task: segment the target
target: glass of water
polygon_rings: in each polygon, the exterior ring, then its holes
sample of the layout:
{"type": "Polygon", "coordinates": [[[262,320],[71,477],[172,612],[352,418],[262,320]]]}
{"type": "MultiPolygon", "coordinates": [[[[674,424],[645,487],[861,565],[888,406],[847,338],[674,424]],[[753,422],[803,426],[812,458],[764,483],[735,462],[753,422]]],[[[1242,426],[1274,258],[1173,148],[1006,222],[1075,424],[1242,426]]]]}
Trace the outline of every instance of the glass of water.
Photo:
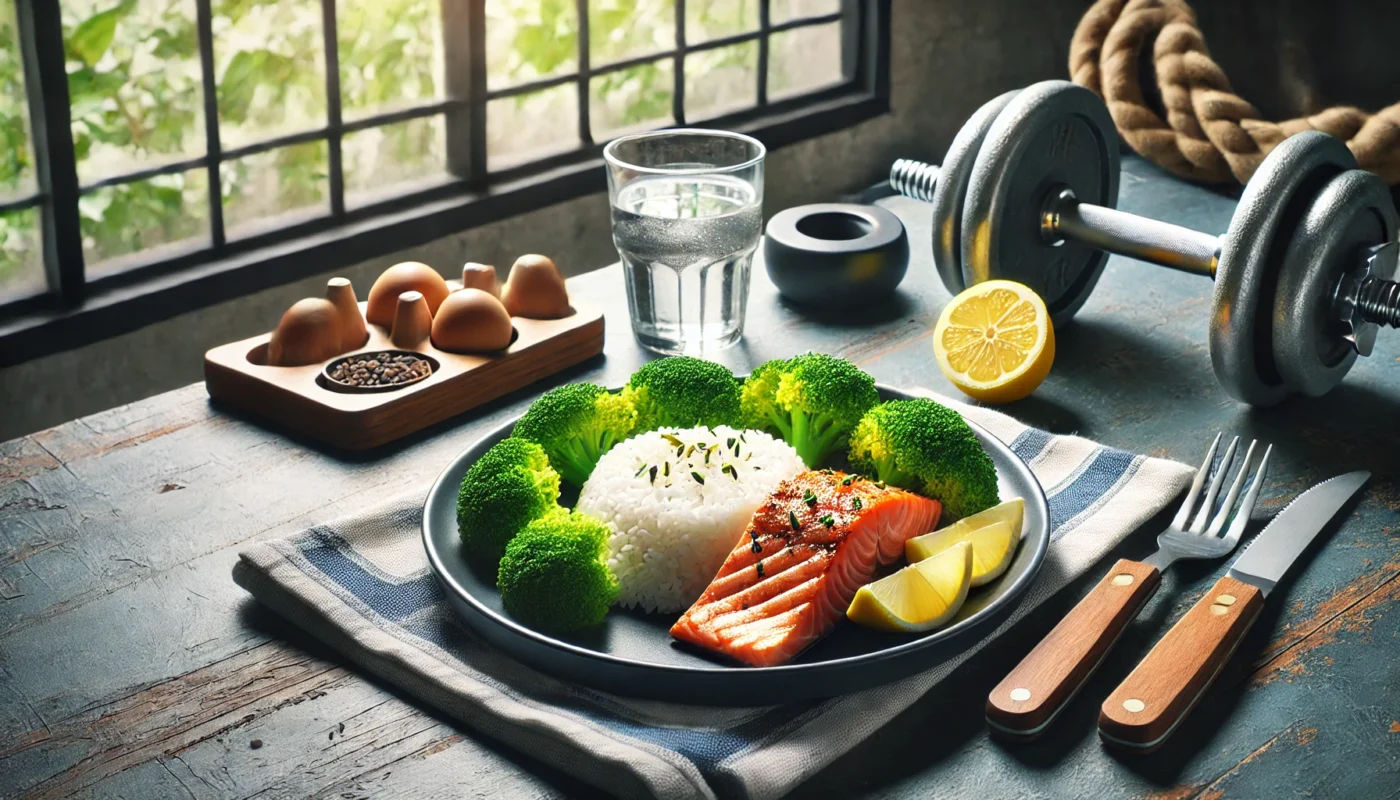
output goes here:
{"type": "Polygon", "coordinates": [[[715,130],[673,129],[622,137],[609,143],[604,151],[608,171],[613,237],[622,261],[634,333],[643,346],[663,353],[698,355],[731,346],[742,336],[753,256],[760,242],[765,148],[759,141],[741,134],[715,130]]]}

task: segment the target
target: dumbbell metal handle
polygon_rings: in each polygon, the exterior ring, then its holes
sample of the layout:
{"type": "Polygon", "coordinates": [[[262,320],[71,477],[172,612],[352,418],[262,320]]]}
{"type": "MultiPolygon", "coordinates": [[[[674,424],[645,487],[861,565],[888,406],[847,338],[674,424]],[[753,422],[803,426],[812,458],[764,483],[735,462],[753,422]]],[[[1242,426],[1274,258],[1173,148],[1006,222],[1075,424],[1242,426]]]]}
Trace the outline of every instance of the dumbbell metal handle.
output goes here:
{"type": "MultiPolygon", "coordinates": [[[[1110,208],[1079,202],[1069,189],[1061,189],[1051,193],[1042,217],[1042,235],[1051,241],[1069,239],[1120,255],[1203,276],[1214,277],[1220,254],[1221,237],[1110,208]]],[[[1377,325],[1400,328],[1400,282],[1379,278],[1367,278],[1357,292],[1355,302],[1361,318],[1377,325]]]]}
{"type": "MultiPolygon", "coordinates": [[[[1213,276],[1218,259],[1220,244],[1218,237],[1183,227],[1142,217],[1113,209],[1079,202],[1070,189],[1062,188],[1051,192],[1042,215],[1042,234],[1050,241],[1069,239],[1082,242],[1096,248],[1195,274],[1213,276]]],[[[897,159],[891,167],[889,185],[899,194],[927,202],[932,202],[940,170],[937,165],[910,159],[897,159]]]]}
{"type": "Polygon", "coordinates": [[[1219,257],[1221,238],[1191,229],[1102,206],[1079,202],[1071,190],[1065,188],[1051,193],[1042,216],[1042,235],[1052,242],[1067,239],[1087,244],[1094,248],[1190,273],[1213,278],[1219,257]]]}

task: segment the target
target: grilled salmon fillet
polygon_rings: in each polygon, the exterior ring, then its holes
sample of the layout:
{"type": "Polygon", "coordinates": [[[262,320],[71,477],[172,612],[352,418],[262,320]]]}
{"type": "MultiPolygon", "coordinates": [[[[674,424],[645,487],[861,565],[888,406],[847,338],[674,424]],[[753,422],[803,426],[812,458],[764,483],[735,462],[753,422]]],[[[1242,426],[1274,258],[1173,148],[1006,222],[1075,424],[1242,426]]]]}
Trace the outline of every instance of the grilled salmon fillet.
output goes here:
{"type": "Polygon", "coordinates": [[[874,579],[878,568],[902,558],[906,539],[934,530],[941,512],[940,502],[856,476],[829,470],[803,472],[779,485],[755,514],[747,530],[704,593],[669,631],[674,637],[756,667],[784,664],[831,630],[843,616],[859,588],[874,579]]]}

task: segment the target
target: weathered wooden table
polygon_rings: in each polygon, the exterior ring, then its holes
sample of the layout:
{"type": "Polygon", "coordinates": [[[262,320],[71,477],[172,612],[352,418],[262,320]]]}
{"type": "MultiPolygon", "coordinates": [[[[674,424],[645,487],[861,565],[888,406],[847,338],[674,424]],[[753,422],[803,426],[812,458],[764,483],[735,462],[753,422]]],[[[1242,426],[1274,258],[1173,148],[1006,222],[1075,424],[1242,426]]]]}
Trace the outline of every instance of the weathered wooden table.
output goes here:
{"type": "MultiPolygon", "coordinates": [[[[593,795],[598,791],[483,738],[347,668],[336,655],[254,602],[229,580],[238,549],[349,512],[374,498],[423,489],[453,455],[532,398],[523,392],[374,454],[344,457],[211,404],[199,384],[0,445],[0,797],[388,797],[593,795]]],[[[1267,610],[1199,708],[1162,751],[1145,759],[1115,755],[1101,747],[1093,728],[1099,702],[1159,635],[1225,570],[1225,563],[1184,563],[1168,573],[1159,594],[1046,740],[1026,747],[989,741],[981,707],[989,689],[1100,575],[1092,573],[1037,611],[890,725],[798,789],[799,796],[1117,797],[1400,797],[1400,620],[1399,437],[1400,341],[1391,336],[1330,396],[1258,411],[1233,403],[1213,382],[1206,342],[1211,285],[1202,279],[1115,258],[1075,325],[1058,332],[1058,361],[1045,385],[1010,411],[1035,425],[1194,463],[1217,429],[1271,440],[1277,457],[1261,506],[1266,516],[1307,485],[1342,471],[1366,468],[1376,473],[1366,498],[1270,599],[1267,610]]],[[[930,356],[930,327],[947,296],[930,265],[927,209],[904,204],[916,256],[896,303],[815,316],[784,305],[760,271],[755,274],[747,337],[721,359],[741,371],[769,358],[814,348],[851,358],[885,382],[951,391],[930,356]]],[[[1122,205],[1216,232],[1225,229],[1233,201],[1171,180],[1140,161],[1127,161],[1122,205]]],[[[607,356],[559,378],[620,384],[645,357],[631,339],[617,266],[572,280],[573,296],[608,310],[607,356]]],[[[1116,555],[1144,556],[1165,519],[1131,537],[1116,555]]]]}

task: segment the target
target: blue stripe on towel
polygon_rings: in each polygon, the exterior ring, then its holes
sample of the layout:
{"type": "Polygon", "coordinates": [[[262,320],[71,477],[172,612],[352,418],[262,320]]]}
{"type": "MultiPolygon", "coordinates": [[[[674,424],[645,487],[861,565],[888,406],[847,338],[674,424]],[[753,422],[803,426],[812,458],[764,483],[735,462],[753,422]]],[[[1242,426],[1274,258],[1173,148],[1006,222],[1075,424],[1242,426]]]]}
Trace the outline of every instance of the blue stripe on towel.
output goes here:
{"type": "Polygon", "coordinates": [[[426,607],[442,600],[441,588],[433,575],[429,573],[399,582],[385,581],[372,574],[341,551],[349,546],[342,537],[324,529],[320,529],[300,543],[300,549],[304,557],[317,569],[353,595],[381,617],[397,622],[426,607]]]}
{"type": "Polygon", "coordinates": [[[1053,438],[1051,434],[1043,430],[1032,428],[1028,428],[1009,445],[1010,449],[1023,461],[1028,464],[1043,452],[1053,438]]]}
{"type": "Polygon", "coordinates": [[[1111,448],[1100,448],[1085,467],[1076,474],[1069,482],[1058,487],[1048,498],[1048,504],[1052,528],[1052,542],[1068,531],[1061,528],[1098,502],[1118,484],[1126,473],[1133,467],[1136,455],[1111,448]]]}
{"type": "MultiPolygon", "coordinates": [[[[1046,491],[1053,542],[1073,529],[1066,525],[1102,500],[1134,466],[1136,455],[1111,448],[1097,448],[1068,481],[1046,491]]],[[[1009,445],[1010,449],[1027,464],[1042,454],[1056,437],[1042,429],[1028,428],[1009,445]]]]}
{"type": "Polygon", "coordinates": [[[613,716],[602,717],[590,714],[590,718],[612,730],[675,752],[694,763],[704,774],[711,775],[720,763],[770,737],[781,728],[809,711],[815,704],[807,701],[779,706],[728,729],[709,728],[695,729],[649,726],[613,716]]]}

